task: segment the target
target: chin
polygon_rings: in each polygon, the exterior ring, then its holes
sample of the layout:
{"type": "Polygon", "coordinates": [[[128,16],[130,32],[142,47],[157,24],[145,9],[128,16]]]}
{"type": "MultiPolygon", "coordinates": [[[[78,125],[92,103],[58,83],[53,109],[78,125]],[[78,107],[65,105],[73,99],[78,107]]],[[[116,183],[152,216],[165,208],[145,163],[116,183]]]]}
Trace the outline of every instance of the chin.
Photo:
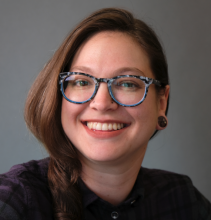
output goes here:
{"type": "Polygon", "coordinates": [[[110,150],[110,152],[107,148],[107,150],[103,150],[101,149],[100,151],[96,150],[88,153],[89,152],[84,153],[80,153],[80,157],[79,157],[83,162],[83,160],[98,163],[104,163],[109,162],[120,161],[118,160],[124,156],[120,154],[117,152],[115,153],[114,151],[110,150]]]}

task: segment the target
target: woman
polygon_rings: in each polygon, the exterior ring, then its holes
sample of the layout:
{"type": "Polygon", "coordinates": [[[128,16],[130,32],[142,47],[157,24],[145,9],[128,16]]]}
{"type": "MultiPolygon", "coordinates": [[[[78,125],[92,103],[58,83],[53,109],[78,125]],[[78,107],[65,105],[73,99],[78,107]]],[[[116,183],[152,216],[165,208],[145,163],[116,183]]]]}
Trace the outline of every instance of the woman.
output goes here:
{"type": "Polygon", "coordinates": [[[105,219],[207,219],[211,219],[211,205],[194,187],[188,177],[164,171],[141,168],[142,161],[150,138],[159,130],[164,129],[167,125],[167,119],[166,115],[168,107],[169,84],[166,60],[161,46],[153,30],[143,22],[134,18],[128,11],[110,8],[97,11],[83,21],[73,30],[38,76],[30,91],[26,102],[25,113],[25,120],[30,130],[43,144],[51,157],[40,161],[31,161],[25,164],[15,166],[7,173],[1,176],[0,197],[0,219],[105,219]]]}

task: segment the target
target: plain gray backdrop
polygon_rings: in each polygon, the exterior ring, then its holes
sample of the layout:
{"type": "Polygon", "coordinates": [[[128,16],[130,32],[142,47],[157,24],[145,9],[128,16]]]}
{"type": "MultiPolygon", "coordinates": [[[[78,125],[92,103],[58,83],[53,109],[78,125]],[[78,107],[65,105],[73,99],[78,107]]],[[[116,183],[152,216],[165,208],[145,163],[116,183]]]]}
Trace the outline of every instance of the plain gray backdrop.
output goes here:
{"type": "Polygon", "coordinates": [[[160,38],[166,52],[169,68],[171,90],[170,94],[169,123],[168,128],[161,132],[150,142],[143,164],[146,167],[163,169],[184,174],[190,176],[194,184],[210,201],[211,199],[211,112],[211,0],[132,0],[128,1],[120,0],[108,0],[104,1],[96,0],[59,0],[32,0],[0,0],[0,129],[0,173],[6,172],[12,165],[46,157],[47,153],[27,129],[23,117],[24,103],[29,89],[34,79],[71,29],[82,19],[95,10],[105,7],[119,7],[130,10],[135,15],[152,26],[160,38]]]}

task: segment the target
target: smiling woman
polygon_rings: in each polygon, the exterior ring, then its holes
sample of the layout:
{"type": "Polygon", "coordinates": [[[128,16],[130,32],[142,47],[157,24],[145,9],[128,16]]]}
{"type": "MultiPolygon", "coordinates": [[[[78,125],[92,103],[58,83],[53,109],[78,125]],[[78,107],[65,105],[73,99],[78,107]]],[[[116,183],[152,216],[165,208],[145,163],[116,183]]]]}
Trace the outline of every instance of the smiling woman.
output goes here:
{"type": "Polygon", "coordinates": [[[0,195],[0,219],[56,219],[60,220],[69,219],[123,219],[149,219],[176,220],[211,219],[211,204],[195,189],[189,177],[164,171],[146,169],[141,166],[149,141],[155,132],[164,129],[167,125],[167,116],[169,89],[169,83],[166,59],[161,46],[153,30],[143,22],[135,18],[128,11],[112,8],[96,11],[83,21],[73,30],[38,76],[30,91],[26,102],[25,113],[25,120],[30,130],[43,144],[49,153],[50,157],[40,161],[31,161],[25,164],[15,166],[7,173],[1,176],[0,195]]]}
{"type": "MultiPolygon", "coordinates": [[[[145,93],[145,83],[139,77],[143,76],[152,78],[154,77],[150,67],[149,60],[143,49],[127,34],[115,31],[112,32],[104,31],[93,35],[89,40],[82,44],[75,55],[70,67],[70,72],[78,72],[86,69],[86,73],[101,79],[117,77],[121,71],[121,78],[113,81],[110,87],[111,95],[106,84],[102,79],[98,88],[99,89],[91,88],[94,83],[90,83],[79,90],[78,85],[75,93],[75,86],[68,86],[65,90],[65,94],[72,99],[76,100],[84,97],[84,93],[90,97],[96,91],[91,101],[85,103],[80,105],[63,100],[62,105],[61,117],[62,125],[65,133],[79,152],[81,162],[96,161],[109,161],[109,166],[114,162],[116,167],[121,166],[123,162],[126,167],[133,167],[134,161],[137,161],[137,166],[136,173],[139,169],[142,162],[140,155],[144,155],[147,143],[150,138],[156,130],[157,120],[160,115],[165,115],[168,95],[168,86],[166,86],[165,92],[161,95],[157,96],[155,86],[150,86],[147,98],[143,103],[141,103],[145,93]],[[94,125],[95,129],[87,127],[87,122],[94,125]],[[104,128],[109,125],[115,128],[110,130],[104,128]],[[121,128],[121,124],[123,125],[123,129],[117,129],[117,125],[121,128]],[[140,103],[135,107],[128,107],[140,103]],[[119,104],[125,104],[128,108],[119,104]],[[80,94],[78,98],[76,92],[80,94]],[[83,136],[83,142],[80,141],[83,136]]],[[[99,168],[102,163],[94,163],[99,168]]]]}

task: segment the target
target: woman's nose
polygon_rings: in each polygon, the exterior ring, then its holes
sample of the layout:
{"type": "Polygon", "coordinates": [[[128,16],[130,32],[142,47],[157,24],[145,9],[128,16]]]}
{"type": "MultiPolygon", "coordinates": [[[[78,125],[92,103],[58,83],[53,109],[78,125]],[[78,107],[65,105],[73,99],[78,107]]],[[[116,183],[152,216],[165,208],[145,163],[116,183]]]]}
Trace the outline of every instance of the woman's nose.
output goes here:
{"type": "Polygon", "coordinates": [[[109,91],[106,83],[101,82],[99,86],[98,90],[93,100],[91,101],[90,106],[92,108],[96,110],[103,111],[114,110],[118,108],[118,104],[115,102],[114,102],[109,93],[109,91]]]}

